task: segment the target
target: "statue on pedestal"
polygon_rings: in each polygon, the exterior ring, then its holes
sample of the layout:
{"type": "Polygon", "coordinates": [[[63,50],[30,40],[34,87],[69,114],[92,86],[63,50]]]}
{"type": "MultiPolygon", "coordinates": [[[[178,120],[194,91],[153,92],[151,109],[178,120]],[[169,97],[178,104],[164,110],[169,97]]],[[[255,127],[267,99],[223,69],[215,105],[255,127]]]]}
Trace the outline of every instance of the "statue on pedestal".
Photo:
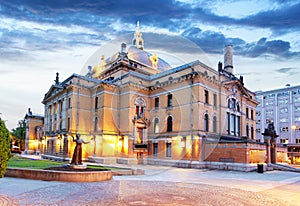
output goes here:
{"type": "Polygon", "coordinates": [[[80,139],[80,134],[76,134],[76,140],[73,135],[72,137],[74,142],[75,140],[76,144],[73,155],[71,163],[71,165],[82,165],[82,145],[83,143],[86,144],[90,143],[88,142],[83,141],[85,140],[80,139]]]}

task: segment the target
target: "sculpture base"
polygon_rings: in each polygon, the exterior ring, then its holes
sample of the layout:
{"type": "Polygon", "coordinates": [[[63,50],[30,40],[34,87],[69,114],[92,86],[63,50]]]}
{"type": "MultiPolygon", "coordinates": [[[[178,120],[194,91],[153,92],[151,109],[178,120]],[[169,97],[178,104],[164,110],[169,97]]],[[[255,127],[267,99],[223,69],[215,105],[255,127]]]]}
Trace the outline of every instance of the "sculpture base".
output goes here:
{"type": "Polygon", "coordinates": [[[87,168],[87,165],[86,164],[76,165],[73,164],[69,164],[68,166],[73,169],[78,170],[82,170],[87,168]]]}

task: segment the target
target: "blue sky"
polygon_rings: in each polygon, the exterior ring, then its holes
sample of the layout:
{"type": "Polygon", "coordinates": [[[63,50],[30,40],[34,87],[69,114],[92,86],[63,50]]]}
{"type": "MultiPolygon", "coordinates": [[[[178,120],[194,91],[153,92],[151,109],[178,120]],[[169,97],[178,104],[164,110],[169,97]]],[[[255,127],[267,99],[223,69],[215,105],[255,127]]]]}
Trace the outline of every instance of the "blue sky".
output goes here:
{"type": "Polygon", "coordinates": [[[163,57],[170,53],[187,61],[198,59],[216,69],[218,61],[223,61],[223,47],[228,44],[233,45],[234,55],[234,74],[244,76],[245,85],[252,91],[273,89],[283,87],[287,84],[299,85],[300,73],[300,41],[299,37],[300,25],[300,1],[294,0],[260,0],[255,1],[231,0],[202,0],[180,0],[176,1],[168,0],[120,0],[116,1],[98,0],[1,0],[0,8],[0,114],[10,129],[16,127],[18,120],[23,118],[29,106],[34,112],[43,114],[43,106],[41,101],[55,79],[55,73],[59,71],[61,79],[65,79],[73,73],[81,73],[87,61],[96,51],[104,53],[102,45],[121,39],[130,43],[138,19],[144,36],[146,50],[159,50],[163,57]],[[198,52],[206,55],[196,55],[194,50],[182,43],[177,42],[176,37],[183,38],[198,47],[198,52]]]}

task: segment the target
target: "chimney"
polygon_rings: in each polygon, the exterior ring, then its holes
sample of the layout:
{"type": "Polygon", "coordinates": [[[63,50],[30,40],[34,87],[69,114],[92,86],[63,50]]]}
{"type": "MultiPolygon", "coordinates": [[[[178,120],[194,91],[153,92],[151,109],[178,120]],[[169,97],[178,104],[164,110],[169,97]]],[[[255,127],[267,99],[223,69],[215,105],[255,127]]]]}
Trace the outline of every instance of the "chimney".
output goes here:
{"type": "Polygon", "coordinates": [[[233,46],[229,45],[225,47],[224,58],[224,70],[227,72],[232,74],[233,72],[233,62],[232,47],[233,46]]]}
{"type": "Polygon", "coordinates": [[[126,45],[127,44],[123,43],[121,45],[121,53],[127,53],[126,49],[126,45]]]}
{"type": "Polygon", "coordinates": [[[218,72],[221,73],[223,68],[221,67],[223,67],[222,62],[219,61],[218,66],[218,72]]]}

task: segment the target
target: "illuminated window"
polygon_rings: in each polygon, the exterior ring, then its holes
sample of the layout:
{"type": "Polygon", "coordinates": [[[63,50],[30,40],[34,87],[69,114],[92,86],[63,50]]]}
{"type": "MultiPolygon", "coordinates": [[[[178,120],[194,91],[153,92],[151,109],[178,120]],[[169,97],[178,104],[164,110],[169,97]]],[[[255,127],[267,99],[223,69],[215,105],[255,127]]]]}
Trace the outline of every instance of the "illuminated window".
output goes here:
{"type": "Polygon", "coordinates": [[[154,133],[159,133],[159,119],[157,118],[155,118],[154,123],[154,133]]]}

